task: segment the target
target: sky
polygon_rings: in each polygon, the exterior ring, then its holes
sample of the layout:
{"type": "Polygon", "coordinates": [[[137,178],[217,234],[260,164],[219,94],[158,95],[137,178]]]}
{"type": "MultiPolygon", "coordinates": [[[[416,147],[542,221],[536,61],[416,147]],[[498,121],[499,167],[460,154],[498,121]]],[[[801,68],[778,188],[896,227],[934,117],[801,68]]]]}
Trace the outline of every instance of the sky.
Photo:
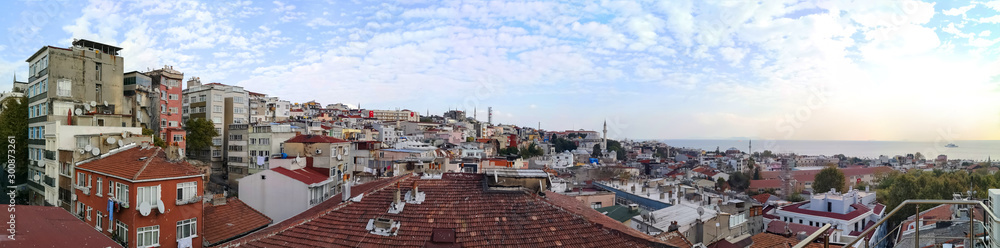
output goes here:
{"type": "Polygon", "coordinates": [[[170,65],[190,78],[235,85],[295,102],[343,103],[377,109],[407,109],[439,115],[450,109],[466,110],[485,122],[488,107],[493,107],[493,122],[559,130],[580,129],[599,130],[607,120],[610,138],[653,139],[904,140],[909,141],[960,140],[1000,140],[1000,1],[979,2],[859,1],[538,1],[243,1],[49,1],[21,0],[6,4],[8,16],[0,21],[9,33],[0,42],[0,80],[27,79],[27,58],[44,45],[69,47],[73,39],[88,39],[121,47],[126,71],[145,71],[170,65]]]}

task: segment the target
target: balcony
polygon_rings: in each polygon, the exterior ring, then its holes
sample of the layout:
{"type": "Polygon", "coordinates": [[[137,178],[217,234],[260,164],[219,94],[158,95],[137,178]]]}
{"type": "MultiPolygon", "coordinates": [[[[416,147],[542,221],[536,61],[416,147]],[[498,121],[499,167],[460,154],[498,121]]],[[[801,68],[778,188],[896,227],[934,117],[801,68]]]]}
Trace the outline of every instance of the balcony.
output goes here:
{"type": "Polygon", "coordinates": [[[56,187],[53,177],[45,176],[43,181],[47,186],[52,187],[56,187]]]}
{"type": "Polygon", "coordinates": [[[40,191],[44,192],[44,186],[38,182],[31,180],[27,180],[27,184],[29,188],[32,188],[36,190],[36,191],[40,191]]]}
{"type": "Polygon", "coordinates": [[[74,189],[76,189],[81,190],[83,194],[88,195],[89,195],[90,191],[90,188],[88,187],[81,186],[77,185],[73,185],[74,189]]]}

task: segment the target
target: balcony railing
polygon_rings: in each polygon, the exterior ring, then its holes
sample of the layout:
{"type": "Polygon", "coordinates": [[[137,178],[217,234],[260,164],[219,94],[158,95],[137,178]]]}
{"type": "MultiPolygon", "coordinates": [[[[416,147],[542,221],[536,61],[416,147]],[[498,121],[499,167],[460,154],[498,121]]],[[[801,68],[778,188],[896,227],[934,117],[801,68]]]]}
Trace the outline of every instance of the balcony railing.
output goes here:
{"type": "Polygon", "coordinates": [[[54,177],[45,176],[43,182],[50,187],[55,187],[54,177]]]}
{"type": "Polygon", "coordinates": [[[44,158],[50,160],[55,160],[55,152],[53,151],[45,150],[44,153],[44,158]]]}

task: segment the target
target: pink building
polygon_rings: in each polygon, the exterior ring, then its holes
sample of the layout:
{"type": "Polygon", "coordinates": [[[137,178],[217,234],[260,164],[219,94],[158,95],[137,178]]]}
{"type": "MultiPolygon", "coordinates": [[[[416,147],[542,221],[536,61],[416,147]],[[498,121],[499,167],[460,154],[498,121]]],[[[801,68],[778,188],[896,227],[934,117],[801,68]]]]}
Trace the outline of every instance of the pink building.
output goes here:
{"type": "Polygon", "coordinates": [[[151,78],[154,91],[159,94],[158,104],[154,105],[154,109],[159,109],[159,116],[154,121],[151,126],[155,134],[169,144],[181,147],[186,147],[184,142],[186,134],[182,127],[182,89],[181,82],[184,76],[181,72],[174,70],[172,66],[164,66],[164,68],[144,73],[151,78]]]}

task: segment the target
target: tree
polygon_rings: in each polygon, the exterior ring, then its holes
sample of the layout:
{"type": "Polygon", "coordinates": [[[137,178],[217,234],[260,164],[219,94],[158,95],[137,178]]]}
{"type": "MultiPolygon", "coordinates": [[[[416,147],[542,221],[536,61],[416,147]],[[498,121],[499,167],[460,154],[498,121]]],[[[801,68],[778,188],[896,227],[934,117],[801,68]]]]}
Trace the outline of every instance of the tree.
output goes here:
{"type": "Polygon", "coordinates": [[[744,191],[749,187],[750,179],[747,175],[742,172],[735,172],[730,175],[728,183],[733,190],[740,191],[744,191]]]}
{"type": "Polygon", "coordinates": [[[718,146],[717,147],[715,151],[716,154],[719,154],[720,152],[720,150],[718,146]]]}
{"type": "Polygon", "coordinates": [[[534,143],[532,143],[520,150],[520,155],[525,159],[543,155],[544,151],[534,143]]]}
{"type": "Polygon", "coordinates": [[[840,192],[845,192],[845,177],[842,171],[841,171],[835,166],[828,166],[816,174],[812,187],[814,192],[821,193],[831,191],[829,190],[834,189],[840,192]]]}
{"type": "Polygon", "coordinates": [[[765,150],[765,151],[761,153],[761,156],[765,158],[774,157],[774,154],[769,150],[765,150]]]}
{"type": "Polygon", "coordinates": [[[564,151],[571,151],[577,149],[577,146],[575,142],[568,140],[564,138],[560,138],[553,135],[553,139],[549,140],[553,144],[556,153],[560,153],[564,151]]]}
{"type": "Polygon", "coordinates": [[[915,152],[914,159],[919,161],[924,159],[925,157],[919,152],[917,152],[916,154],[915,152]]]}
{"type": "Polygon", "coordinates": [[[211,140],[215,137],[220,135],[216,130],[213,123],[207,119],[199,118],[191,118],[185,124],[185,128],[187,132],[186,143],[188,150],[202,150],[210,148],[213,144],[211,140]]]}
{"type": "Polygon", "coordinates": [[[755,168],[754,167],[754,171],[753,178],[755,180],[761,180],[760,169],[759,167],[755,168]]]}
{"type": "MultiPolygon", "coordinates": [[[[17,185],[25,183],[28,176],[28,128],[28,101],[27,97],[10,97],[0,103],[0,132],[0,136],[3,140],[3,149],[0,149],[0,154],[4,173],[0,173],[4,176],[1,184],[5,190],[9,186],[17,185]],[[7,161],[15,160],[14,169],[14,184],[10,184],[6,173],[8,169],[7,161]],[[12,141],[9,137],[13,137],[12,141]]],[[[10,200],[4,195],[5,200],[10,200]]],[[[19,204],[25,204],[25,202],[19,202],[19,204]]]]}
{"type": "Polygon", "coordinates": [[[724,178],[720,177],[719,177],[716,182],[716,188],[720,190],[720,191],[724,190],[729,187],[728,183],[727,182],[724,178]]]}
{"type": "Polygon", "coordinates": [[[800,202],[805,200],[805,198],[798,193],[794,193],[789,195],[786,198],[786,200],[790,202],[800,202]]]}
{"type": "Polygon", "coordinates": [[[142,128],[142,134],[145,136],[154,136],[154,142],[154,145],[161,147],[166,148],[166,143],[163,139],[158,136],[155,136],[154,135],[154,131],[150,129],[144,128],[142,128]]]}
{"type": "Polygon", "coordinates": [[[591,155],[592,158],[599,158],[603,156],[603,155],[601,152],[601,148],[600,144],[595,144],[591,155]]]}

